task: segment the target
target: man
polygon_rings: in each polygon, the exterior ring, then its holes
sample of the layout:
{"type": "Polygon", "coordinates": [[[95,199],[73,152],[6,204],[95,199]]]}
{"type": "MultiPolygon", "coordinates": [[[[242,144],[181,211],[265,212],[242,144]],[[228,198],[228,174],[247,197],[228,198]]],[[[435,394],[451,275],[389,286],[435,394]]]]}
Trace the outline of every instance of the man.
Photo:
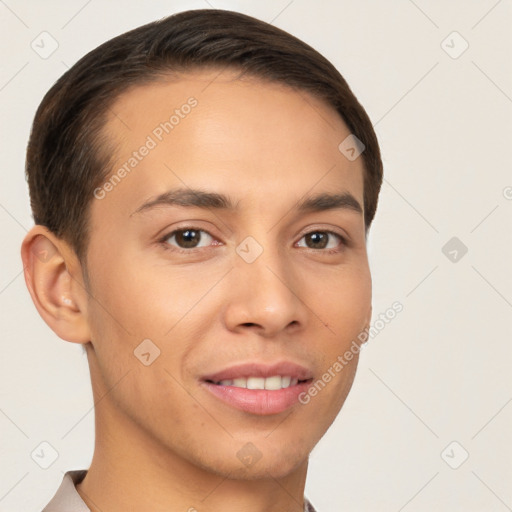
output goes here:
{"type": "Polygon", "coordinates": [[[353,343],[371,321],[371,281],[366,248],[367,234],[375,213],[383,173],[378,143],[368,116],[336,69],[311,47],[281,30],[253,18],[230,11],[200,10],[183,12],[116,37],[84,56],[51,88],[37,111],[27,153],[27,173],[35,224],[21,245],[26,282],[39,314],[60,338],[86,347],[95,404],[96,443],[90,469],[69,471],[45,511],[222,511],[273,512],[315,510],[304,495],[309,454],[337,416],[353,383],[360,350],[353,343]],[[338,362],[350,348],[353,358],[338,362]]]}

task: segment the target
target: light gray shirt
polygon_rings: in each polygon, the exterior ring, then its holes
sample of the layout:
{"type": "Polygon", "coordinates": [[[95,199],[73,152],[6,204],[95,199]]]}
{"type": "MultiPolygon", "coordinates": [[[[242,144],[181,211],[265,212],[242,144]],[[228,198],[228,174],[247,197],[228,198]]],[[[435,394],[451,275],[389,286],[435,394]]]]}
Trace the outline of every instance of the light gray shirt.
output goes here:
{"type": "MultiPolygon", "coordinates": [[[[75,486],[83,480],[88,470],[73,470],[65,473],[61,484],[53,498],[47,505],[42,512],[91,512],[77,491],[75,486]]],[[[304,496],[304,512],[316,512],[310,502],[304,496]]]]}

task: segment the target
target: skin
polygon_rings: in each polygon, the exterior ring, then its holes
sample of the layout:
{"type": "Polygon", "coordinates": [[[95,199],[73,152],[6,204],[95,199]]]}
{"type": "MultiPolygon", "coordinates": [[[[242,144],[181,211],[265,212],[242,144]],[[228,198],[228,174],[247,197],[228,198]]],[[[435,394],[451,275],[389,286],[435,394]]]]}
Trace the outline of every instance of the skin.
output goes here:
{"type": "Polygon", "coordinates": [[[205,70],[185,75],[178,81],[164,81],[131,89],[115,101],[104,134],[117,145],[112,172],[116,171],[161,123],[193,95],[199,103],[105,198],[91,200],[91,240],[86,259],[91,287],[82,278],[82,268],[70,246],[42,226],[34,226],[21,246],[26,282],[39,313],[60,338],[86,346],[95,403],[96,442],[92,465],[77,490],[92,511],[162,510],[191,511],[301,512],[309,454],[337,416],[351,387],[357,367],[357,355],[306,405],[297,403],[282,414],[254,415],[228,406],[202,388],[200,377],[240,362],[292,360],[309,367],[317,380],[343,354],[371,320],[371,285],[363,215],[347,208],[300,214],[293,209],[303,196],[324,192],[349,192],[363,205],[363,158],[349,161],[337,147],[351,132],[333,108],[303,91],[299,93],[281,85],[205,70]],[[144,201],[179,185],[227,194],[238,206],[238,212],[192,207],[164,206],[131,215],[144,201]],[[195,249],[180,248],[178,236],[159,242],[167,233],[190,226],[207,231],[195,249]],[[254,263],[246,263],[234,249],[249,235],[264,249],[254,263]],[[147,367],[133,353],[143,339],[151,339],[161,354],[147,367]],[[261,453],[260,461],[247,468],[236,455],[249,442],[261,453]],[[347,246],[332,234],[326,250],[303,235],[333,231],[347,237],[347,246]]]}

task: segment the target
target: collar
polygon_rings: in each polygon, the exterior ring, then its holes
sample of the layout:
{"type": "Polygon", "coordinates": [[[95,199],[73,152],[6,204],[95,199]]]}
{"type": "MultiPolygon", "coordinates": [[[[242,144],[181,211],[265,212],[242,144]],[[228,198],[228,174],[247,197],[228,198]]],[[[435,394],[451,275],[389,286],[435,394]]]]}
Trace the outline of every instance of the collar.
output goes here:
{"type": "MultiPolygon", "coordinates": [[[[65,473],[60,486],[52,499],[43,510],[42,512],[91,512],[76,490],[76,485],[80,483],[85,477],[87,470],[72,470],[65,473]]],[[[317,512],[307,498],[304,496],[304,512],[317,512]]]]}
{"type": "Polygon", "coordinates": [[[75,486],[83,480],[88,470],[73,470],[65,473],[60,486],[52,499],[43,510],[43,512],[91,512],[77,491],[75,486]]]}

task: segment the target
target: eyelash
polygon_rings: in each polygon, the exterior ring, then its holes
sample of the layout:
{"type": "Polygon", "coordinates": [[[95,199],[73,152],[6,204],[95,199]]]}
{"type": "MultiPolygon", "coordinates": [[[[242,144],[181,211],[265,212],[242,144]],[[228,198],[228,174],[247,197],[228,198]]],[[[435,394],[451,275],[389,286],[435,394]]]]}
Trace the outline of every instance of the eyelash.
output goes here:
{"type": "MultiPolygon", "coordinates": [[[[215,237],[205,230],[201,228],[193,226],[186,226],[181,228],[171,231],[158,240],[158,243],[166,250],[183,254],[189,253],[188,254],[196,252],[206,248],[201,247],[197,248],[184,249],[172,246],[168,242],[169,238],[178,233],[190,230],[193,231],[199,231],[206,234],[215,240],[215,237]]],[[[304,237],[313,233],[326,233],[339,238],[343,247],[340,249],[324,249],[304,248],[313,251],[317,251],[329,254],[339,254],[343,249],[345,247],[349,245],[347,239],[339,233],[333,231],[327,230],[316,229],[303,234],[300,240],[304,237]]]]}

